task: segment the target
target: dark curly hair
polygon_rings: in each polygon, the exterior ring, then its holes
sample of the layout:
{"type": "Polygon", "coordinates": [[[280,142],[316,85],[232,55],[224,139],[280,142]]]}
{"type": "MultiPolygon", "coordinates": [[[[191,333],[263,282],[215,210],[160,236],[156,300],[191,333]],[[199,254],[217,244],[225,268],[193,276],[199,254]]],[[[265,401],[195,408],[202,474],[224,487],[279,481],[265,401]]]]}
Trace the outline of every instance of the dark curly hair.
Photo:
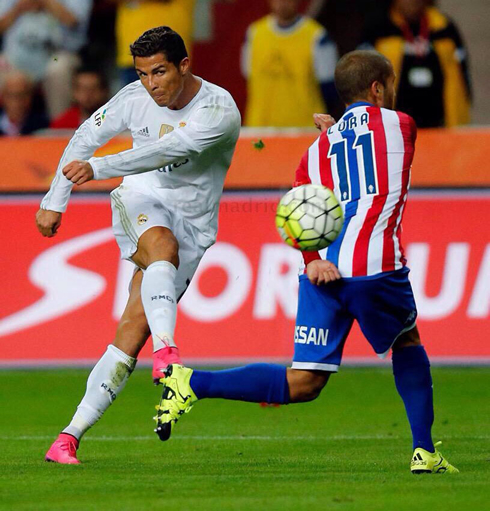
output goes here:
{"type": "Polygon", "coordinates": [[[133,58],[138,57],[149,57],[159,53],[163,53],[167,61],[172,63],[177,67],[184,58],[189,57],[182,37],[176,32],[169,27],[165,26],[160,26],[148,30],[141,35],[130,47],[131,54],[133,58]]]}

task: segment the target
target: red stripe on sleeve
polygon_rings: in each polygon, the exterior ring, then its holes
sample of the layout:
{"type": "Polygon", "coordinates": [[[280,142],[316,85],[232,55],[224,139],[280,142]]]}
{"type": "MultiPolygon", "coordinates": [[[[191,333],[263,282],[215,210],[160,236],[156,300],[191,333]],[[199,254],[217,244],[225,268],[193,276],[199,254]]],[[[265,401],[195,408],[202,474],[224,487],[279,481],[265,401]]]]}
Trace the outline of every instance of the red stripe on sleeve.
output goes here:
{"type": "Polygon", "coordinates": [[[292,187],[297,187],[302,185],[311,183],[311,180],[309,176],[308,169],[308,155],[309,151],[306,151],[302,158],[298,167],[295,174],[295,180],[292,187]]]}
{"type": "Polygon", "coordinates": [[[399,118],[401,131],[404,143],[404,152],[402,176],[402,188],[400,196],[388,221],[387,227],[384,233],[384,243],[382,271],[394,271],[396,262],[395,259],[395,245],[393,237],[396,229],[396,237],[398,238],[401,255],[402,263],[405,264],[404,251],[401,242],[401,220],[397,228],[397,222],[408,191],[410,175],[410,170],[414,154],[414,142],[416,138],[416,127],[412,118],[404,113],[396,112],[399,118]]]}
{"type": "Polygon", "coordinates": [[[353,276],[366,276],[368,269],[368,257],[369,243],[372,233],[386,202],[388,193],[388,168],[386,136],[380,108],[376,107],[368,107],[367,110],[369,114],[369,130],[373,132],[378,186],[378,194],[374,198],[358,237],[354,248],[353,261],[353,276]]]}
{"type": "Polygon", "coordinates": [[[321,183],[325,186],[333,191],[334,187],[334,183],[332,175],[331,161],[328,157],[330,147],[330,143],[326,131],[320,135],[319,140],[319,168],[321,183]]]}
{"type": "Polygon", "coordinates": [[[303,258],[306,265],[307,264],[315,260],[321,260],[321,258],[318,251],[310,252],[305,251],[301,254],[303,254],[303,258]]]}
{"type": "Polygon", "coordinates": [[[397,112],[397,113],[400,119],[402,116],[406,118],[408,122],[411,135],[412,144],[414,145],[416,141],[417,137],[417,127],[414,119],[410,116],[406,114],[400,113],[402,112],[397,112]]]}
{"type": "Polygon", "coordinates": [[[306,268],[309,263],[315,260],[321,260],[321,258],[319,254],[320,253],[316,251],[314,252],[305,252],[307,251],[303,252],[302,253],[305,266],[305,269],[304,273],[306,273],[306,268]]]}

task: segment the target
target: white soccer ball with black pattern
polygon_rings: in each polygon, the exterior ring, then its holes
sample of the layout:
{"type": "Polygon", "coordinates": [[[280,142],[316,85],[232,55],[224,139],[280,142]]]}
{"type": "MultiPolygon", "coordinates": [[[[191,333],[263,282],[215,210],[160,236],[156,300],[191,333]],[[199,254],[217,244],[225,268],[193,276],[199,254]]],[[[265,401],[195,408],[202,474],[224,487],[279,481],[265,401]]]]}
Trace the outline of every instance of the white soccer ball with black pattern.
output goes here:
{"type": "Polygon", "coordinates": [[[276,226],[281,237],[289,245],[301,251],[317,251],[329,246],[338,236],[342,230],[343,222],[342,210],[336,197],[330,189],[321,185],[307,184],[292,189],[283,196],[279,203],[276,215],[276,226]]]}

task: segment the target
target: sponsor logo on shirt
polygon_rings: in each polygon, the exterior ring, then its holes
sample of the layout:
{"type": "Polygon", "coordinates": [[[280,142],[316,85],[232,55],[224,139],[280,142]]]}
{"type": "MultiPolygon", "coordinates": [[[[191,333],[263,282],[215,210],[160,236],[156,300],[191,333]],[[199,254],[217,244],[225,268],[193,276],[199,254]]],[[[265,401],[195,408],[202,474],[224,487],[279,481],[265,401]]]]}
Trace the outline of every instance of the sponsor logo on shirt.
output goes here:
{"type": "Polygon", "coordinates": [[[163,173],[167,173],[172,172],[172,170],[186,164],[190,161],[187,157],[185,160],[171,164],[161,168],[157,169],[157,171],[163,173]]]}

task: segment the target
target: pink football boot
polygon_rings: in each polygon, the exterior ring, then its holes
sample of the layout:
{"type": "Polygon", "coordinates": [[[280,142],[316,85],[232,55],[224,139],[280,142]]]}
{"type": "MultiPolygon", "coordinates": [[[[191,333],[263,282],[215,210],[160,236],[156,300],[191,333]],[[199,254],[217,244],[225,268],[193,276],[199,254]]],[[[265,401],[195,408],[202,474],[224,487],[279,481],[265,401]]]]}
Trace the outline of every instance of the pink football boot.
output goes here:
{"type": "Polygon", "coordinates": [[[152,374],[155,385],[157,385],[160,383],[160,379],[165,376],[164,371],[168,365],[173,364],[177,364],[182,365],[182,363],[179,352],[179,349],[175,347],[165,347],[153,353],[153,369],[152,374]]]}
{"type": "Polygon", "coordinates": [[[71,435],[65,433],[61,433],[52,445],[46,454],[44,461],[65,464],[80,464],[80,461],[76,458],[76,453],[79,445],[79,441],[71,435]]]}

